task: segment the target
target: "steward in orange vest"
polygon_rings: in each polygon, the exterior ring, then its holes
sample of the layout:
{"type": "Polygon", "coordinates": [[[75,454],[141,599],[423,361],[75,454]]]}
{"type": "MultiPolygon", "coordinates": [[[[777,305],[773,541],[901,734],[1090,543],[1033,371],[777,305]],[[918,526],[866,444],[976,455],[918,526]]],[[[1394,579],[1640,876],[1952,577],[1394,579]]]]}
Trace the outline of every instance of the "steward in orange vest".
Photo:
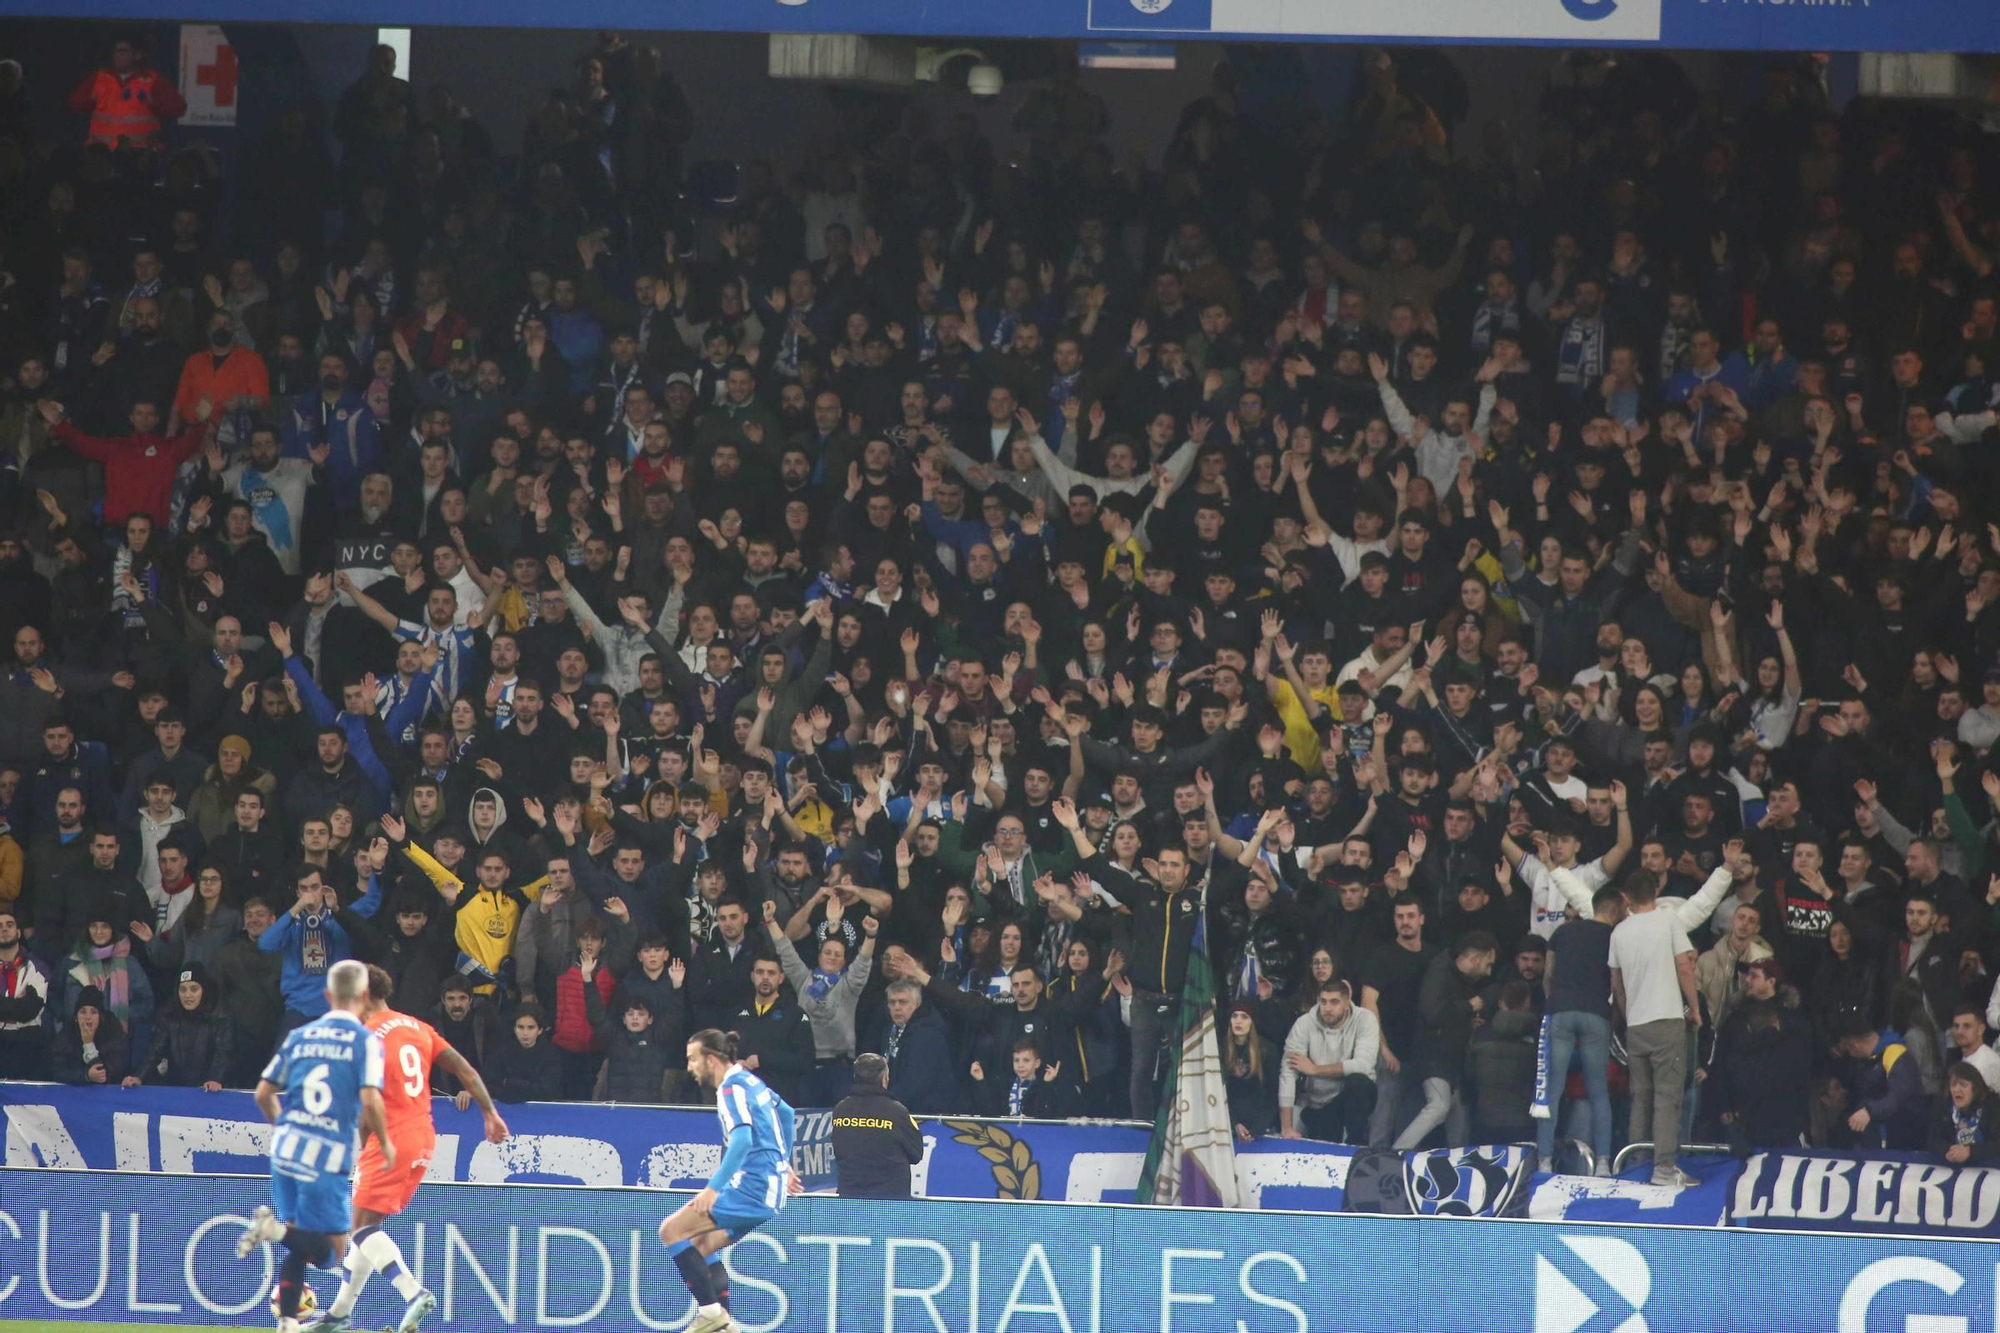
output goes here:
{"type": "Polygon", "coordinates": [[[165,121],[180,117],[188,109],[185,99],[166,76],[144,64],[142,50],[133,41],[121,40],[113,45],[110,65],[86,77],[73,89],[69,101],[73,111],[91,115],[87,143],[104,143],[115,149],[124,144],[150,148],[160,144],[165,121]]]}

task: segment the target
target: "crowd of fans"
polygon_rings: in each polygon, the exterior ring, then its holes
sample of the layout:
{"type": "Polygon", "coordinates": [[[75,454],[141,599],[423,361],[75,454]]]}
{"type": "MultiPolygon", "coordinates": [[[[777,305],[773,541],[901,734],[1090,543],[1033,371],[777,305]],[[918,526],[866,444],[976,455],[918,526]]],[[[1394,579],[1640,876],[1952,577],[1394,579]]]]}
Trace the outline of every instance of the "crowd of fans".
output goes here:
{"type": "Polygon", "coordinates": [[[1677,1139],[1934,1149],[1954,1162],[1990,1155],[2000,956],[2000,538],[1995,431],[2000,173],[1993,138],[1826,96],[1824,60],[1771,65],[1743,105],[1698,95],[1669,57],[1551,54],[1538,147],[1468,130],[1449,61],[1433,52],[1371,58],[1346,116],[1253,117],[1224,63],[1158,162],[1113,158],[1106,107],[1067,72],[1034,91],[1006,144],[868,104],[790,163],[749,163],[726,213],[680,190],[694,116],[653,51],[607,37],[528,116],[515,160],[440,86],[417,95],[384,48],[340,101],[328,148],[307,110],[255,127],[234,171],[169,124],[179,97],[128,42],[74,91],[78,124],[34,125],[13,68],[0,145],[23,169],[0,231],[0,630],[11,649],[0,711],[0,1074],[86,1083],[248,1087],[281,1031],[320,1012],[325,968],[346,956],[377,962],[506,1099],[674,1100],[687,1032],[735,1028],[752,1067],[795,1104],[831,1105],[860,1050],[887,1056],[892,1094],[918,1113],[1152,1117],[1198,923],[1222,988],[1236,1132],[1365,1142],[1652,1141],[1667,1179],[1677,1139]]]}

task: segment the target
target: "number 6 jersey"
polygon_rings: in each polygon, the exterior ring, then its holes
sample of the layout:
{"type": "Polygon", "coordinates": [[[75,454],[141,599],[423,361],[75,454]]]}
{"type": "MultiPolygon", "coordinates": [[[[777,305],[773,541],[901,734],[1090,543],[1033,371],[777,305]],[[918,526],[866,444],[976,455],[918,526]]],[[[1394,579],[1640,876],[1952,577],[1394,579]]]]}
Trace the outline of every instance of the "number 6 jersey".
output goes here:
{"type": "Polygon", "coordinates": [[[264,1071],[263,1080],[278,1086],[282,1106],[271,1150],[273,1172],[301,1180],[313,1180],[325,1175],[347,1176],[352,1170],[359,1136],[362,1088],[383,1089],[384,1061],[382,1042],[355,1016],[336,1010],[291,1032],[264,1071]]]}

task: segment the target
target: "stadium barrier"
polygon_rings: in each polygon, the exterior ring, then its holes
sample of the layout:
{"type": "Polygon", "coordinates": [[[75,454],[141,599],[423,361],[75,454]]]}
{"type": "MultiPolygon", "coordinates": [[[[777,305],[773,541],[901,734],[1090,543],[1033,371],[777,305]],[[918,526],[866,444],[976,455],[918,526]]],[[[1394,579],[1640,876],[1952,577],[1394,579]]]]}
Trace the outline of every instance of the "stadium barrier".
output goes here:
{"type": "MultiPolygon", "coordinates": [[[[2000,7],[1983,0],[1408,0],[1391,4],[1280,3],[1276,0],[1019,0],[1010,4],[908,3],[904,0],[678,0],[666,9],[637,0],[574,0],[557,11],[529,0],[494,0],[475,6],[440,0],[345,0],[339,5],[270,5],[260,0],[206,0],[197,13],[211,22],[286,20],[354,24],[539,27],[883,35],[918,38],[1144,39],[1154,41],[1269,40],[1532,44],[1772,51],[2000,52],[2000,7]]],[[[39,0],[0,0],[0,15],[157,19],[162,10],[150,0],[59,0],[53,10],[39,0]]]]}
{"type": "MultiPolygon", "coordinates": [[[[0,1081],[0,1114],[6,1121],[5,1165],[195,1173],[263,1171],[270,1132],[249,1093],[146,1087],[128,1090],[0,1081]]],[[[434,1100],[439,1139],[430,1179],[480,1183],[524,1182],[697,1188],[721,1159],[715,1112],[702,1108],[532,1102],[503,1108],[515,1137],[498,1147],[484,1143],[480,1113],[434,1100]]],[[[1128,1122],[1052,1122],[948,1117],[920,1119],[928,1153],[915,1172],[915,1191],[924,1197],[1131,1202],[1150,1136],[1146,1127],[1128,1122]]],[[[1239,1182],[1252,1206],[1339,1211],[1350,1151],[1336,1146],[1272,1138],[1243,1148],[1238,1155],[1239,1182]]],[[[801,1111],[795,1165],[809,1190],[833,1187],[829,1111],[801,1111]]]]}
{"type": "MultiPolygon", "coordinates": [[[[729,1253],[735,1314],[750,1333],[1219,1333],[1273,1333],[1412,1327],[1430,1333],[1602,1333],[1611,1329],[1966,1333],[1994,1328],[1997,1249],[1981,1242],[1629,1226],[1172,1210],[1110,1205],[944,1201],[882,1203],[803,1196],[729,1253]]],[[[261,1322],[272,1279],[269,1255],[236,1260],[234,1238],[267,1187],[263,1179],[0,1170],[0,1327],[27,1329],[55,1321],[227,1326],[261,1322]]],[[[408,1262],[441,1300],[431,1327],[672,1331],[687,1326],[692,1307],[654,1231],[677,1198],[625,1187],[428,1185],[393,1226],[408,1262]]],[[[356,1314],[365,1327],[393,1317],[398,1300],[371,1290],[356,1314]]],[[[333,1274],[314,1274],[313,1284],[330,1296],[333,1274]]]]}
{"type": "MultiPolygon", "coordinates": [[[[1950,1166],[1913,1154],[1760,1153],[1743,1160],[1688,1151],[1680,1163],[1695,1179],[1686,1187],[1651,1186],[1646,1161],[1616,1179],[1537,1173],[1524,1201],[1509,1179],[1526,1170],[1518,1146],[1402,1153],[1400,1168],[1368,1153],[1357,1184],[1355,1150],[1335,1145],[1268,1138],[1235,1149],[1238,1183],[1245,1208],[1275,1211],[1514,1214],[1545,1220],[2000,1239],[2000,1169],[1950,1166]]],[[[248,1094],[163,1088],[125,1090],[0,1081],[5,1167],[191,1174],[263,1173],[270,1132],[248,1094]]],[[[435,1101],[439,1140],[429,1179],[439,1182],[697,1189],[721,1158],[714,1112],[690,1107],[536,1103],[505,1107],[514,1138],[499,1146],[485,1144],[479,1114],[435,1101]]],[[[922,1199],[1132,1203],[1148,1140],[1146,1128],[1132,1123],[922,1118],[927,1155],[913,1172],[913,1191],[922,1199]]],[[[829,1191],[834,1183],[828,1112],[804,1111],[794,1163],[809,1190],[829,1191]]]]}

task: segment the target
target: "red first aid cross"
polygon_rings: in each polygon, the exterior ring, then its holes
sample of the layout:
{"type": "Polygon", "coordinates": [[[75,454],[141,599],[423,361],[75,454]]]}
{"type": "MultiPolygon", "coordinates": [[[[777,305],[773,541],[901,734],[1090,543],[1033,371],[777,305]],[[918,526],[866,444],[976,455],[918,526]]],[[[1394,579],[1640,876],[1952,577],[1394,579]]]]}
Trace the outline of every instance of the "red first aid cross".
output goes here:
{"type": "Polygon", "coordinates": [[[214,63],[196,65],[196,84],[202,86],[212,86],[215,91],[215,104],[219,107],[234,106],[238,77],[238,65],[232,46],[223,44],[216,47],[214,63]]]}

